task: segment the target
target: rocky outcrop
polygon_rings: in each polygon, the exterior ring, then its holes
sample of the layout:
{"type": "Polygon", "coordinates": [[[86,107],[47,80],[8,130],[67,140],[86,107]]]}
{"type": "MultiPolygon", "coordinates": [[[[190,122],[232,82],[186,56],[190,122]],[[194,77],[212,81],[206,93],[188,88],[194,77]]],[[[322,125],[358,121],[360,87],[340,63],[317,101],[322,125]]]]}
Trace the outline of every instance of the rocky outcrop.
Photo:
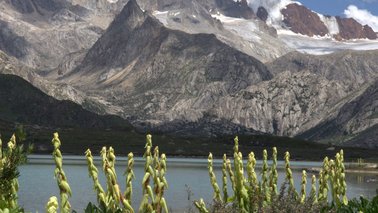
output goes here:
{"type": "Polygon", "coordinates": [[[329,119],[301,135],[301,137],[311,140],[326,140],[338,143],[343,143],[354,146],[360,146],[374,148],[378,148],[378,141],[377,137],[372,137],[373,129],[377,130],[378,124],[378,81],[375,81],[371,86],[366,89],[365,88],[363,93],[344,105],[336,116],[329,119]]]}
{"type": "Polygon", "coordinates": [[[265,8],[263,7],[259,7],[256,14],[259,19],[265,22],[266,22],[266,21],[268,18],[269,14],[265,8]]]}
{"type": "Polygon", "coordinates": [[[1,50],[10,55],[18,58],[22,58],[26,56],[27,52],[27,43],[23,37],[16,34],[9,28],[8,23],[5,22],[0,20],[0,50],[1,50]]]}
{"type": "Polygon", "coordinates": [[[282,9],[281,12],[284,18],[283,23],[292,31],[300,34],[307,35],[311,37],[316,35],[317,36],[325,36],[328,32],[327,28],[318,15],[304,6],[293,3],[294,4],[288,4],[286,8],[282,9]]]}
{"type": "Polygon", "coordinates": [[[377,35],[376,34],[372,29],[372,28],[367,25],[362,25],[352,18],[346,18],[336,17],[339,27],[340,32],[339,33],[336,37],[336,38],[341,39],[348,39],[346,40],[353,39],[365,39],[363,38],[372,39],[377,39],[377,35]]]}
{"type": "Polygon", "coordinates": [[[216,4],[220,11],[222,11],[223,14],[227,16],[239,18],[251,19],[256,17],[253,11],[248,5],[248,4],[246,0],[231,1],[232,0],[215,0],[216,4]]]}

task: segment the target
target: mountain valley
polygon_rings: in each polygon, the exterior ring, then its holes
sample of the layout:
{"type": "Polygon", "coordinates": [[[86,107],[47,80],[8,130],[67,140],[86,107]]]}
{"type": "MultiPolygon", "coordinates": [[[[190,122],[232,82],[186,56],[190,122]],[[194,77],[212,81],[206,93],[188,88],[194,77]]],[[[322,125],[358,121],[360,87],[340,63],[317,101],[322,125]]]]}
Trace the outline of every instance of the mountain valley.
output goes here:
{"type": "MultiPolygon", "coordinates": [[[[318,142],[377,149],[378,114],[378,43],[377,34],[370,26],[361,24],[354,19],[321,15],[297,2],[287,1],[269,1],[258,4],[254,1],[214,0],[123,0],[115,1],[63,0],[5,0],[0,3],[0,73],[18,75],[48,95],[58,100],[68,100],[82,106],[90,116],[72,119],[81,127],[105,120],[100,116],[116,115],[119,122],[141,133],[148,132],[186,137],[193,136],[209,138],[230,135],[263,135],[295,137],[318,142]]],[[[34,124],[64,121],[64,116],[40,121],[19,112],[21,118],[16,122],[34,124]]],[[[17,82],[21,79],[6,77],[8,82],[17,82]]],[[[55,114],[69,113],[59,107],[55,114]]],[[[4,111],[0,119],[4,121],[8,113],[4,111]]],[[[37,104],[34,100],[24,98],[22,100],[37,104]]],[[[52,105],[39,105],[54,109],[52,105]]],[[[10,88],[16,88],[15,84],[9,84],[10,88]]]]}

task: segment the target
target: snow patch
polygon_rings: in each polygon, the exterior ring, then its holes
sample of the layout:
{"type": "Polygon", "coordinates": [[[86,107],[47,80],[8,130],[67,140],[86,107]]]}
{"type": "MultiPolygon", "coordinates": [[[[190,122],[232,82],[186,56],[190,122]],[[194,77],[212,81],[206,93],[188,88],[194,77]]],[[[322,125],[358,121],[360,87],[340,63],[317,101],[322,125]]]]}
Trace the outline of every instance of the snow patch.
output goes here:
{"type": "Polygon", "coordinates": [[[119,1],[117,0],[106,0],[110,3],[117,3],[119,1]]]}
{"type": "Polygon", "coordinates": [[[339,34],[339,27],[336,17],[327,17],[323,15],[319,14],[318,15],[321,20],[326,26],[330,34],[333,35],[339,34]]]}
{"type": "Polygon", "coordinates": [[[168,12],[170,11],[155,11],[151,14],[153,14],[153,16],[157,18],[162,24],[167,25],[168,25],[168,12]]]}
{"type": "Polygon", "coordinates": [[[253,21],[240,18],[236,18],[225,16],[221,14],[216,14],[218,15],[212,15],[212,17],[217,19],[221,21],[226,29],[232,32],[241,37],[247,41],[252,42],[257,42],[261,43],[261,39],[259,35],[256,34],[259,30],[258,26],[253,22],[253,21]]]}
{"type": "Polygon", "coordinates": [[[174,12],[173,11],[172,16],[176,16],[180,14],[180,12],[174,12]]]}
{"type": "Polygon", "coordinates": [[[155,11],[154,10],[153,15],[161,15],[168,14],[169,11],[155,11]]]}
{"type": "Polygon", "coordinates": [[[321,55],[328,54],[339,51],[344,50],[378,50],[378,40],[359,39],[343,42],[345,41],[337,41],[331,38],[321,37],[310,37],[303,35],[299,35],[292,32],[288,30],[278,30],[278,34],[280,39],[290,47],[300,52],[315,55],[321,55]]]}

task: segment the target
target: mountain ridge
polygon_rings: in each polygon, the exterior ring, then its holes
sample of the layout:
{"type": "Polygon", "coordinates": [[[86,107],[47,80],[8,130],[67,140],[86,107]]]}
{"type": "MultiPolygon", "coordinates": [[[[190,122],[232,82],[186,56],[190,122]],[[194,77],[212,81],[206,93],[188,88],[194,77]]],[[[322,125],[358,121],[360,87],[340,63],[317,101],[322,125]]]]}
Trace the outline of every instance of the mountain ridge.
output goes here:
{"type": "MultiPolygon", "coordinates": [[[[247,6],[247,1],[219,0],[170,1],[122,0],[113,3],[103,0],[93,2],[88,0],[38,1],[36,5],[28,6],[28,1],[6,0],[21,4],[18,13],[13,7],[0,2],[8,11],[0,14],[0,21],[5,27],[0,30],[0,56],[0,72],[19,75],[48,94],[59,99],[69,99],[96,113],[118,115],[131,122],[137,130],[188,136],[192,134],[209,137],[238,134],[267,134],[292,137],[322,128],[323,123],[335,119],[356,100],[362,105],[369,102],[362,98],[366,88],[374,84],[378,72],[377,50],[361,51],[344,49],[363,49],[372,44],[374,49],[374,41],[361,40],[344,42],[348,35],[352,40],[357,34],[366,35],[368,27],[347,23],[344,27],[355,26],[352,34],[337,25],[337,30],[331,29],[339,20],[335,17],[327,17],[314,13],[309,9],[292,18],[294,23],[311,12],[314,18],[298,29],[298,33],[302,30],[313,37],[293,33],[283,26],[277,28],[269,23],[270,10],[260,6],[254,11],[247,6]],[[308,42],[327,45],[317,47],[321,55],[299,53],[297,46],[290,46],[286,37],[292,42],[306,46],[308,42]],[[305,27],[316,22],[322,23],[321,28],[310,29],[305,27]],[[82,46],[76,45],[85,37],[90,39],[82,46]],[[42,29],[54,27],[41,38],[42,29]],[[322,37],[316,37],[318,29],[323,29],[322,37]],[[328,36],[342,33],[346,34],[339,38],[328,36]],[[65,36],[59,37],[56,33],[57,28],[65,36]],[[40,59],[46,54],[50,59],[40,59]],[[46,38],[45,44],[39,41],[46,38]],[[341,47],[332,49],[332,45],[341,47]]],[[[340,122],[340,130],[351,124],[359,131],[351,131],[343,144],[374,147],[375,141],[363,136],[374,131],[374,122],[366,123],[352,116],[347,122],[340,122]],[[359,137],[362,142],[356,142],[359,137]]],[[[321,141],[333,139],[326,135],[310,138],[321,141]]],[[[338,125],[332,125],[337,133],[338,125]]],[[[366,109],[371,113],[375,107],[366,109]]],[[[298,12],[297,5],[293,10],[298,12]]]]}

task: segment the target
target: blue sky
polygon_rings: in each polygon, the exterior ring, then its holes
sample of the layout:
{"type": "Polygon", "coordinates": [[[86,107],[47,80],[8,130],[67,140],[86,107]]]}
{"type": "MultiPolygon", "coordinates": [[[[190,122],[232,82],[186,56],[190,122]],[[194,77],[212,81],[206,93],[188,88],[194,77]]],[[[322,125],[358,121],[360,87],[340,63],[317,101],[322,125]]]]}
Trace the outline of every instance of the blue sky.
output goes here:
{"type": "Polygon", "coordinates": [[[312,10],[326,15],[339,16],[345,17],[344,12],[345,8],[346,10],[349,5],[354,5],[358,7],[360,9],[362,9],[370,11],[373,15],[378,16],[378,0],[296,0],[298,1],[312,10]]]}

